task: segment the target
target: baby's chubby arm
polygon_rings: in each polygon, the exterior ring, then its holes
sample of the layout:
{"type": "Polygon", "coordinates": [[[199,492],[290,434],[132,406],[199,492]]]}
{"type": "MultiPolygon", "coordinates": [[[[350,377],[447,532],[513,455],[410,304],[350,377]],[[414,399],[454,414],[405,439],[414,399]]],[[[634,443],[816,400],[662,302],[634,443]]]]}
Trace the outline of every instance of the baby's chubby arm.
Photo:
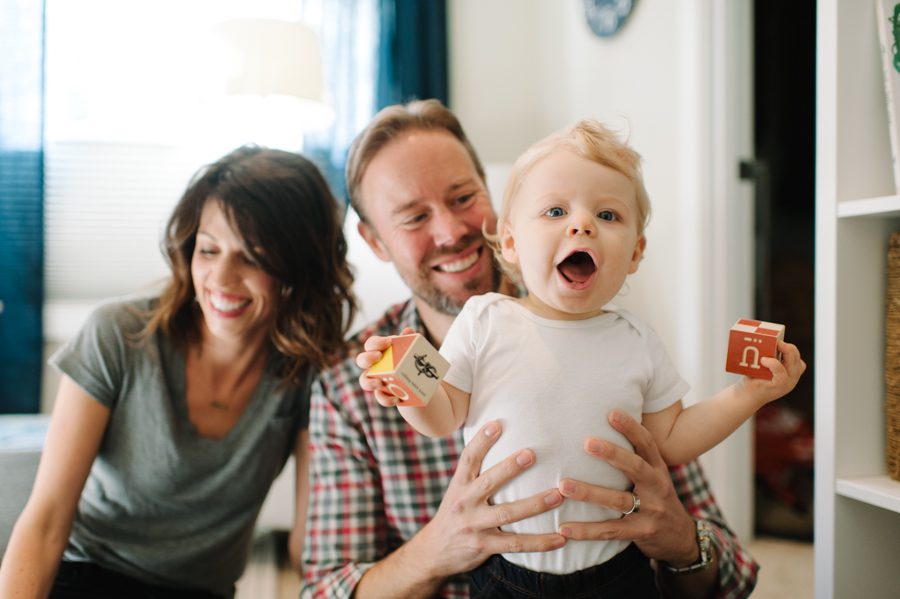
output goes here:
{"type": "MultiPolygon", "coordinates": [[[[443,381],[429,402],[426,406],[403,407],[396,396],[390,393],[381,380],[368,376],[368,370],[382,358],[384,351],[390,347],[393,337],[372,336],[365,341],[364,351],[357,356],[356,363],[364,371],[359,380],[362,389],[373,393],[379,404],[386,407],[397,406],[403,418],[420,433],[433,438],[445,437],[456,431],[465,422],[469,404],[470,395],[443,381]]],[[[413,329],[407,328],[402,331],[403,335],[415,333],[413,329]]]]}
{"type": "Polygon", "coordinates": [[[778,346],[784,357],[783,363],[775,358],[763,357],[760,362],[773,373],[772,381],[744,376],[736,383],[713,396],[686,409],[682,409],[680,401],[659,412],[642,414],[642,425],[649,430],[657,444],[663,458],[668,465],[678,465],[692,460],[721,442],[764,405],[785,395],[794,388],[806,367],[797,348],[792,344],[781,342],[778,346]]]}

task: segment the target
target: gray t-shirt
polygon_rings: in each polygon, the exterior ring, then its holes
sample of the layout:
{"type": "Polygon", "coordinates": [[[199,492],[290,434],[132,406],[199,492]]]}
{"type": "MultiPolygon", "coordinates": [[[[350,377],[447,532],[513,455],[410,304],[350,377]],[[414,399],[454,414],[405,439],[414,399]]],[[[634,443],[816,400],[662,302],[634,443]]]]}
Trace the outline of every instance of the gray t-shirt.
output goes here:
{"type": "Polygon", "coordinates": [[[146,297],[106,302],[95,310],[81,331],[52,357],[49,362],[112,412],[104,437],[82,494],[64,560],[88,561],[149,583],[166,586],[203,589],[230,596],[235,581],[240,577],[250,550],[255,520],[271,485],[294,448],[297,433],[308,426],[309,384],[278,390],[280,383],[271,373],[281,355],[273,348],[257,390],[237,423],[220,441],[199,436],[188,417],[185,395],[185,359],[160,332],[139,347],[130,336],[140,331],[146,323],[128,309],[146,313],[157,301],[146,297]]]}

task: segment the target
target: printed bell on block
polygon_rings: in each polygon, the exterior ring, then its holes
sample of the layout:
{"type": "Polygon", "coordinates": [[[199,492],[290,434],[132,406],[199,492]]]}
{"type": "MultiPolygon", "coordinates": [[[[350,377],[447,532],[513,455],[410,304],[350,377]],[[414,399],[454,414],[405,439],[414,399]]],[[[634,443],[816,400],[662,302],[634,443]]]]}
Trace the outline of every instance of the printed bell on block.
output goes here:
{"type": "Polygon", "coordinates": [[[744,319],[740,319],[730,330],[726,364],[726,371],[751,377],[769,380],[773,378],[772,372],[759,361],[763,357],[771,357],[781,360],[782,354],[777,349],[777,344],[784,340],[785,326],[773,323],[744,319]]]}
{"type": "Polygon", "coordinates": [[[383,358],[369,369],[369,376],[382,380],[388,390],[400,399],[400,405],[409,406],[423,406],[428,404],[448,370],[450,365],[428,341],[420,334],[396,336],[391,345],[383,354],[383,358]]]}

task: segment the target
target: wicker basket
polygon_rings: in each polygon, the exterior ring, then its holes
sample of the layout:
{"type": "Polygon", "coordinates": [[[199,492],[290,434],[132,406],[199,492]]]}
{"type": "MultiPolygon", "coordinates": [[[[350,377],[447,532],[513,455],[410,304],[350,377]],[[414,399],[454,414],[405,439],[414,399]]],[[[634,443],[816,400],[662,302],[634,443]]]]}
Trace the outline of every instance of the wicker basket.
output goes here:
{"type": "Polygon", "coordinates": [[[886,452],[888,473],[892,479],[900,481],[900,232],[896,232],[891,235],[889,244],[887,274],[885,372],[886,380],[886,412],[887,434],[886,452]]]}

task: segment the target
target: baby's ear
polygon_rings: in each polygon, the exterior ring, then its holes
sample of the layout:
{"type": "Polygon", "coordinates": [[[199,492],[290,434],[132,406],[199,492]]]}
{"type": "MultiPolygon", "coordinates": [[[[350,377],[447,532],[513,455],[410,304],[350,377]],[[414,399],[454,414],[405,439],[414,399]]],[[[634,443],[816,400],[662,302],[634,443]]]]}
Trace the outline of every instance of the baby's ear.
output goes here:
{"type": "Polygon", "coordinates": [[[634,274],[637,270],[646,248],[646,238],[644,235],[640,235],[635,246],[628,274],[634,274]]]}
{"type": "Polygon", "coordinates": [[[512,228],[509,222],[504,221],[499,224],[499,231],[501,252],[504,259],[509,263],[513,264],[518,263],[517,253],[515,247],[515,242],[512,228]]]}

